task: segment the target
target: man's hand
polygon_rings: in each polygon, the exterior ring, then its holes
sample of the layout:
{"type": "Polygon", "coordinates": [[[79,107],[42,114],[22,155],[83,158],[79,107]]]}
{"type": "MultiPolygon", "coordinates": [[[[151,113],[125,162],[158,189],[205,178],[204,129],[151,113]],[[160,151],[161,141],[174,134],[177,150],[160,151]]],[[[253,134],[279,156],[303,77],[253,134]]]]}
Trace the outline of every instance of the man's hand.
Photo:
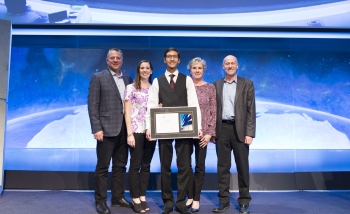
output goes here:
{"type": "Polygon", "coordinates": [[[197,137],[193,137],[193,139],[202,139],[203,132],[202,134],[202,132],[199,128],[198,132],[198,136],[197,137]]]}
{"type": "Polygon", "coordinates": [[[243,142],[247,145],[251,145],[253,141],[253,138],[249,136],[245,136],[245,142],[243,142]]]}
{"type": "Polygon", "coordinates": [[[202,130],[199,130],[198,133],[198,137],[200,140],[203,136],[203,134],[202,130]]]}
{"type": "Polygon", "coordinates": [[[150,132],[150,130],[148,129],[146,129],[146,137],[148,141],[155,141],[155,139],[151,139],[150,132]]]}
{"type": "Polygon", "coordinates": [[[102,142],[103,140],[103,131],[99,131],[95,133],[94,134],[94,138],[98,141],[102,142]]]}

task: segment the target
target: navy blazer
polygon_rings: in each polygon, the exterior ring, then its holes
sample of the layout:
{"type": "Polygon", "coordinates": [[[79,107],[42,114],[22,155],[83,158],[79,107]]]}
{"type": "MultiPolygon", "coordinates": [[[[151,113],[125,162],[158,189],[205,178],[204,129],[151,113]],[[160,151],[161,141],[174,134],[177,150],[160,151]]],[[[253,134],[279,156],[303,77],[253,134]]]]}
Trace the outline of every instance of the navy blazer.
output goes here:
{"type": "MultiPolygon", "coordinates": [[[[117,86],[112,75],[108,69],[93,74],[89,85],[88,104],[88,109],[92,131],[93,134],[99,131],[104,131],[104,136],[111,137],[119,135],[122,125],[124,115],[123,110],[123,102],[121,97],[117,86]]],[[[131,77],[123,73],[122,77],[124,81],[125,86],[132,83],[131,77]]]]}
{"type": "MultiPolygon", "coordinates": [[[[256,130],[256,115],[255,94],[253,82],[251,80],[237,76],[237,84],[234,109],[235,121],[236,130],[240,141],[244,142],[246,136],[250,136],[254,138],[256,130]]],[[[222,124],[222,114],[223,92],[224,78],[214,81],[214,85],[216,89],[217,110],[216,133],[216,138],[220,137],[221,128],[222,124]]]]}

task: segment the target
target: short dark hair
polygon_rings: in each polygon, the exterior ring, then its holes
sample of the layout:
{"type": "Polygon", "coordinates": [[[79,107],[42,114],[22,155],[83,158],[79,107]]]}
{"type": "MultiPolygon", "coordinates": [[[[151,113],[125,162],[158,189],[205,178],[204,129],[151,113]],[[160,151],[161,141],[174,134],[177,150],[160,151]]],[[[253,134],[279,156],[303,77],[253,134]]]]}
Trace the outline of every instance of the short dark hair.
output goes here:
{"type": "MultiPolygon", "coordinates": [[[[134,81],[134,86],[138,91],[141,90],[141,81],[140,70],[141,64],[145,62],[149,63],[150,67],[153,73],[153,67],[150,61],[146,60],[141,60],[138,64],[137,68],[136,69],[136,73],[134,81]]],[[[151,82],[152,80],[152,74],[151,74],[148,81],[150,82],[148,83],[153,83],[151,82]]]]}
{"type": "Polygon", "coordinates": [[[180,58],[180,52],[176,49],[172,47],[168,48],[164,53],[164,58],[166,58],[167,53],[171,51],[173,51],[177,52],[179,60],[180,58]]]}

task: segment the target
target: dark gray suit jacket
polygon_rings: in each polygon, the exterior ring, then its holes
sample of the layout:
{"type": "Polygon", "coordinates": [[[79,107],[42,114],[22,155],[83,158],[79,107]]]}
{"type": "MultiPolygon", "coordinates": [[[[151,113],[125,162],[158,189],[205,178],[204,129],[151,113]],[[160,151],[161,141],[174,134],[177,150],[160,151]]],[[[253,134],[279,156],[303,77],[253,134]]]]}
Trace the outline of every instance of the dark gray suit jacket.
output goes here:
{"type": "MultiPolygon", "coordinates": [[[[108,69],[93,74],[90,83],[89,87],[88,104],[88,108],[92,132],[95,133],[99,131],[103,131],[105,136],[110,137],[117,136],[120,132],[122,125],[124,115],[123,112],[123,103],[117,86],[115,82],[113,77],[108,69]]],[[[130,76],[123,74],[122,77],[126,86],[133,82],[130,76]]]]}
{"type": "MultiPolygon", "coordinates": [[[[255,137],[256,127],[256,117],[255,94],[253,82],[245,78],[240,78],[242,77],[237,76],[237,84],[234,110],[236,130],[240,141],[244,142],[246,136],[255,137]]],[[[217,110],[216,133],[216,138],[220,137],[221,128],[222,124],[222,112],[223,96],[223,92],[224,78],[214,81],[214,85],[216,89],[217,110]]]]}

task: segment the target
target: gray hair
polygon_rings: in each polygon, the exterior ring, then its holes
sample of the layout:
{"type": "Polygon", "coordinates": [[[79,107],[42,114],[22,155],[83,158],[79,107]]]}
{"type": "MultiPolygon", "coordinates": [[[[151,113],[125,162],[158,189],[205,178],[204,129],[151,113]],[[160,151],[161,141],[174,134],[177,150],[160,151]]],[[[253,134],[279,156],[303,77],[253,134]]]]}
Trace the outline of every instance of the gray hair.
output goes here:
{"type": "Polygon", "coordinates": [[[203,66],[203,70],[206,70],[207,67],[206,62],[205,60],[199,57],[196,57],[192,59],[187,66],[187,69],[190,71],[192,67],[193,63],[201,63],[203,66]]]}
{"type": "Polygon", "coordinates": [[[120,53],[122,58],[123,58],[123,54],[121,50],[117,48],[110,48],[107,53],[107,58],[109,58],[109,54],[111,51],[115,51],[120,53]]]}

